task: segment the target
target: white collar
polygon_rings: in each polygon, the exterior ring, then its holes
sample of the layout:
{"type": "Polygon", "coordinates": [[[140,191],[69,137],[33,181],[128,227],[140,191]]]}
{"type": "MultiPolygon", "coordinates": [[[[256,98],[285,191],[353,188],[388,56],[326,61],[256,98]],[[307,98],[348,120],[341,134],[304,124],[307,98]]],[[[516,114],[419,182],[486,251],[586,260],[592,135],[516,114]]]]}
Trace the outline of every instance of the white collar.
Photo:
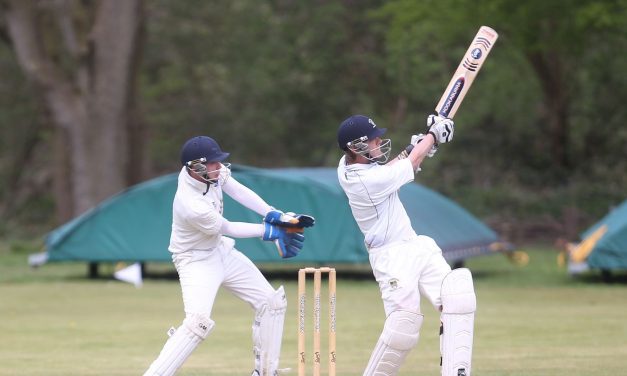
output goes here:
{"type": "Polygon", "coordinates": [[[356,163],[350,164],[350,165],[346,163],[346,156],[343,156],[340,162],[342,164],[343,164],[345,169],[349,171],[363,170],[371,168],[376,165],[378,164],[374,163],[356,163]]]}
{"type": "Polygon", "coordinates": [[[179,181],[181,181],[194,190],[199,192],[203,195],[207,190],[207,183],[199,181],[193,178],[188,172],[186,167],[183,167],[181,172],[180,175],[179,181]]]}

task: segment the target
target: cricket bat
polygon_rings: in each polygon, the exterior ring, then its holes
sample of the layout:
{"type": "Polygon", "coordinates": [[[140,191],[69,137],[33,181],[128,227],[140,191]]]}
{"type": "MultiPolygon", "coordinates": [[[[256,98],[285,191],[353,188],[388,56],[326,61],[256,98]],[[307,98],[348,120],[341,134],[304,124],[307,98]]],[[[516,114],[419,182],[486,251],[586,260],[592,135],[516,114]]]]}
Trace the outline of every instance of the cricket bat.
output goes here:
{"type": "Polygon", "coordinates": [[[482,26],[477,33],[454,74],[435,109],[438,115],[452,119],[455,115],[460,105],[486,59],[499,35],[491,28],[487,26],[482,26]]]}

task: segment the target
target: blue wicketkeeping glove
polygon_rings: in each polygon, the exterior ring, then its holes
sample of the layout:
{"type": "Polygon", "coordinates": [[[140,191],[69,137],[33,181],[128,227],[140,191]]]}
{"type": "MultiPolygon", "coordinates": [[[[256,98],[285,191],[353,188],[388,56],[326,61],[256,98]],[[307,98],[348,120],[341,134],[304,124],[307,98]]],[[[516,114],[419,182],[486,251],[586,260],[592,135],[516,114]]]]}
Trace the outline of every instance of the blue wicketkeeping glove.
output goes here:
{"type": "Polygon", "coordinates": [[[296,214],[292,212],[284,213],[278,210],[271,210],[265,215],[264,222],[271,224],[277,225],[282,227],[295,228],[299,228],[312,227],[315,223],[315,218],[311,216],[302,214],[296,214]]]}
{"type": "Polygon", "coordinates": [[[305,239],[302,228],[288,228],[264,222],[264,233],[262,239],[266,241],[274,241],[275,244],[279,253],[282,258],[288,258],[296,256],[302,248],[305,239]]]}

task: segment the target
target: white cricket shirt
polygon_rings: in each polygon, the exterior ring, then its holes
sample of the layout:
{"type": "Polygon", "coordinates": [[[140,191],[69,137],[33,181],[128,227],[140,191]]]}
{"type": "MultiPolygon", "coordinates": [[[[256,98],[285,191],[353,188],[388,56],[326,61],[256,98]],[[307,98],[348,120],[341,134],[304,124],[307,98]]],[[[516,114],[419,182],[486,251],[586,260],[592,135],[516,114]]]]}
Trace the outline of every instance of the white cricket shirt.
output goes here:
{"type": "Polygon", "coordinates": [[[409,159],[403,159],[391,165],[365,164],[356,164],[346,165],[344,156],[339,163],[337,171],[340,184],[348,198],[352,213],[360,229],[364,235],[364,241],[368,249],[380,247],[394,243],[413,239],[417,236],[411,225],[410,220],[399,198],[399,189],[405,184],[414,180],[414,171],[409,159]]]}
{"type": "Polygon", "coordinates": [[[206,250],[219,246],[221,238],[220,229],[222,225],[223,199],[221,186],[212,186],[207,193],[203,195],[207,188],[206,183],[198,181],[191,177],[183,166],[178,178],[178,186],[173,203],[173,216],[172,229],[169,248],[170,252],[175,253],[191,250],[206,250]]]}

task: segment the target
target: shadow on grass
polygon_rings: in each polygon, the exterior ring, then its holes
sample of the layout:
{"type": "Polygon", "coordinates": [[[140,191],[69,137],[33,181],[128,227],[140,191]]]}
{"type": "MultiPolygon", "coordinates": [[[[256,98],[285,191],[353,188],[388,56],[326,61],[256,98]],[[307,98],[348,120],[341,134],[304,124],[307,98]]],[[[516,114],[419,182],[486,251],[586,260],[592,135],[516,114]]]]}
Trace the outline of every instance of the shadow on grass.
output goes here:
{"type": "MultiPolygon", "coordinates": [[[[592,272],[575,276],[564,275],[541,278],[523,273],[516,273],[509,270],[473,270],[473,279],[478,283],[495,283],[501,285],[534,286],[564,286],[576,284],[581,285],[606,285],[627,286],[627,272],[606,274],[599,272],[592,272]]],[[[343,270],[338,268],[338,280],[374,281],[373,273],[368,270],[343,270]]],[[[178,276],[176,271],[158,270],[147,269],[142,277],[146,281],[167,281],[178,282],[178,276]]],[[[262,274],[270,281],[274,280],[297,281],[297,273],[293,270],[268,270],[262,269],[262,274]]],[[[109,273],[102,273],[96,276],[89,277],[85,274],[68,275],[62,279],[68,281],[107,281],[114,280],[113,275],[109,273]]]]}
{"type": "Polygon", "coordinates": [[[579,281],[587,283],[596,284],[606,284],[627,285],[627,271],[610,271],[604,270],[602,271],[595,271],[574,276],[572,278],[579,281]]]}
{"type": "Polygon", "coordinates": [[[508,270],[473,270],[471,269],[473,280],[479,280],[499,278],[512,278],[512,272],[508,270]]]}
{"type": "MultiPolygon", "coordinates": [[[[565,270],[554,267],[552,254],[544,252],[533,252],[529,266],[523,267],[514,267],[505,259],[498,257],[490,257],[471,259],[467,266],[472,272],[476,283],[495,286],[523,286],[606,285],[627,286],[627,271],[607,271],[593,270],[574,276],[568,275],[565,270]]],[[[24,257],[6,255],[0,265],[0,282],[18,283],[33,281],[47,282],[63,280],[72,282],[87,281],[113,281],[113,273],[116,268],[115,263],[101,263],[95,274],[88,264],[80,263],[54,264],[42,266],[40,270],[26,267],[24,257]]],[[[307,266],[318,267],[324,265],[302,265],[294,263],[275,263],[273,264],[258,264],[262,274],[271,280],[279,280],[297,281],[298,269],[307,266]]],[[[178,281],[178,274],[171,263],[156,263],[150,262],[143,266],[143,279],[155,281],[178,281]]],[[[351,280],[374,280],[370,264],[335,264],[338,279],[351,280]]]]}

